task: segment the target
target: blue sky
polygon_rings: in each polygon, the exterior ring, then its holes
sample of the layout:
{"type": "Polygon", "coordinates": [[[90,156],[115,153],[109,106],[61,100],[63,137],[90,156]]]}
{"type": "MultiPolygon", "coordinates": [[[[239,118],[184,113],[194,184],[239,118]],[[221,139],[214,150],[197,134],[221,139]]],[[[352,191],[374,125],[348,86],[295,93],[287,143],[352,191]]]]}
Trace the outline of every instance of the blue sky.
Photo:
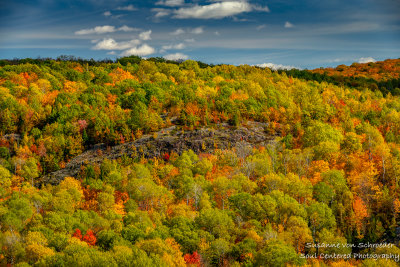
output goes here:
{"type": "Polygon", "coordinates": [[[0,0],[0,58],[49,57],[56,57],[60,55],[73,55],[77,57],[99,59],[120,57],[135,54],[145,57],[161,56],[170,59],[194,59],[209,63],[244,64],[270,66],[292,66],[300,68],[314,68],[400,57],[400,0],[273,0],[269,1],[253,0],[158,0],[151,1],[105,0],[40,0],[20,1],[0,0]]]}

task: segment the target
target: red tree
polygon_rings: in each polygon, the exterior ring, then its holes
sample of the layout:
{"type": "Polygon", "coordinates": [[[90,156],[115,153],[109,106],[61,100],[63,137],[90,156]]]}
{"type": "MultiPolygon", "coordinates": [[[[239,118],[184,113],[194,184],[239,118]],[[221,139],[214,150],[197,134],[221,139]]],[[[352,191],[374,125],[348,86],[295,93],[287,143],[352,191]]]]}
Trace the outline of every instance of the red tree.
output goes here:
{"type": "Polygon", "coordinates": [[[186,254],[184,257],[184,259],[187,265],[190,265],[201,266],[201,257],[196,251],[191,254],[186,254]]]}
{"type": "Polygon", "coordinates": [[[170,157],[170,154],[169,153],[165,153],[163,156],[163,158],[165,161],[169,161],[170,157]]]}
{"type": "Polygon", "coordinates": [[[77,238],[81,240],[82,240],[82,235],[80,229],[76,229],[73,235],[73,237],[77,238]]]}
{"type": "Polygon", "coordinates": [[[96,244],[97,239],[94,234],[92,230],[89,229],[86,233],[82,240],[83,241],[85,241],[88,245],[93,246],[96,244]]]}

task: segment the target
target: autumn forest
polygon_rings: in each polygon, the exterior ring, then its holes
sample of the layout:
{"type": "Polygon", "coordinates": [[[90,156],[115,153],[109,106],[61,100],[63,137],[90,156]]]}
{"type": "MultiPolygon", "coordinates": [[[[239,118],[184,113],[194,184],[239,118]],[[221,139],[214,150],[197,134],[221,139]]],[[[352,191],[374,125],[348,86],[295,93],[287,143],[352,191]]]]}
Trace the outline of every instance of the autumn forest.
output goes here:
{"type": "Polygon", "coordinates": [[[122,57],[114,61],[96,61],[64,56],[56,59],[0,60],[0,266],[313,266],[397,266],[399,258],[386,259],[384,255],[400,255],[400,59],[311,70],[274,70],[246,65],[211,65],[191,60],[178,62],[157,58],[122,57]],[[359,244],[393,244],[379,247],[363,246],[359,244]],[[375,259],[354,255],[376,255],[375,259]]]}

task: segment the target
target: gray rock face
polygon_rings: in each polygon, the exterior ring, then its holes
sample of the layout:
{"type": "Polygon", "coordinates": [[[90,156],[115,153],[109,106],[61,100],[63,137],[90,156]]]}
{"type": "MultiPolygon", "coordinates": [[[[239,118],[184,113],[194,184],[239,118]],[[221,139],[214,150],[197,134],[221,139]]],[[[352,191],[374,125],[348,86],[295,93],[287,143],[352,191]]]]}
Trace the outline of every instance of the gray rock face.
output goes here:
{"type": "Polygon", "coordinates": [[[40,179],[40,183],[58,184],[65,176],[76,176],[80,170],[82,165],[93,164],[99,164],[106,159],[115,159],[120,158],[125,155],[131,157],[145,157],[147,158],[160,157],[166,153],[175,152],[179,154],[186,150],[190,149],[197,153],[208,153],[218,149],[242,148],[252,146],[265,146],[272,142],[276,136],[271,136],[265,132],[266,123],[252,122],[248,121],[246,127],[241,126],[236,128],[228,126],[228,124],[220,124],[213,128],[201,128],[191,131],[186,131],[180,130],[175,126],[163,129],[155,134],[149,135],[145,135],[135,141],[110,147],[103,144],[99,144],[74,158],[67,163],[65,168],[48,174],[44,176],[40,179]]]}

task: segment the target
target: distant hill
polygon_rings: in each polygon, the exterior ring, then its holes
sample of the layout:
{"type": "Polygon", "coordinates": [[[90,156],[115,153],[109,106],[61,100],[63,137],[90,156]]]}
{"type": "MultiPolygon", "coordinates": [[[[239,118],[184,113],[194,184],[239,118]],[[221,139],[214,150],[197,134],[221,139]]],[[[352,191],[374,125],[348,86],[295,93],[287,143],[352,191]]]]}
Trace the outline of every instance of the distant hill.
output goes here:
{"type": "Polygon", "coordinates": [[[368,63],[354,63],[350,66],[340,65],[335,68],[320,68],[312,70],[299,70],[295,69],[289,70],[279,70],[280,73],[284,72],[288,75],[294,77],[309,80],[314,80],[320,82],[324,81],[341,86],[347,86],[359,89],[363,89],[368,88],[374,91],[379,90],[385,95],[389,93],[393,95],[400,95],[400,59],[386,59],[388,60],[368,63]]]}
{"type": "Polygon", "coordinates": [[[324,74],[330,76],[356,77],[360,77],[369,79],[373,79],[377,81],[386,81],[400,78],[400,59],[387,59],[383,61],[372,62],[366,63],[354,63],[349,66],[344,65],[340,65],[335,68],[321,68],[310,71],[314,73],[324,74]]]}

